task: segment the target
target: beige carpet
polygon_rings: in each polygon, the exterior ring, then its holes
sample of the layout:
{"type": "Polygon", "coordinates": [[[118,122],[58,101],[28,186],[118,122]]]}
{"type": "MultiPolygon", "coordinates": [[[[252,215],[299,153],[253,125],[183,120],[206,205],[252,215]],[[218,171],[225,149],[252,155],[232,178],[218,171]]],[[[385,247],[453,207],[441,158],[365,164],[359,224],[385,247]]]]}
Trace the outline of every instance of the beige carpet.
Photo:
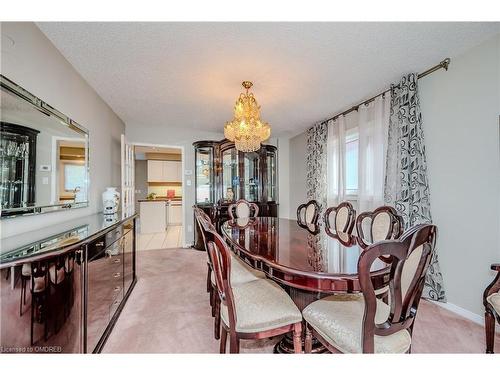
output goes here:
{"type": "MultiPolygon", "coordinates": [[[[170,249],[164,250],[142,251],[138,253],[138,281],[103,350],[104,353],[218,353],[219,343],[213,337],[213,320],[211,316],[206,289],[206,253],[189,249],[170,249]]],[[[429,302],[421,301],[413,336],[413,353],[483,353],[485,348],[483,327],[452,313],[429,302]]],[[[272,353],[276,338],[257,341],[241,341],[241,352],[272,353]]],[[[496,350],[500,353],[500,334],[496,335],[496,350]]]]}

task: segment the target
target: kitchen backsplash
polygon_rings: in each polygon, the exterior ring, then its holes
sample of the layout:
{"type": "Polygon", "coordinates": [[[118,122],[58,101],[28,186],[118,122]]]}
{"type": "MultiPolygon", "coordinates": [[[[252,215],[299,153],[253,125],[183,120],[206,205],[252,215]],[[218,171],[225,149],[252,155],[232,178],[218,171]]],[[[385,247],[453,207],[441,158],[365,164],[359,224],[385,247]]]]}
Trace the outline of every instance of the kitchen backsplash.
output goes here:
{"type": "Polygon", "coordinates": [[[167,196],[167,190],[175,190],[175,196],[182,196],[182,187],[180,186],[163,185],[161,186],[148,186],[148,194],[152,193],[156,193],[157,196],[167,196]]]}

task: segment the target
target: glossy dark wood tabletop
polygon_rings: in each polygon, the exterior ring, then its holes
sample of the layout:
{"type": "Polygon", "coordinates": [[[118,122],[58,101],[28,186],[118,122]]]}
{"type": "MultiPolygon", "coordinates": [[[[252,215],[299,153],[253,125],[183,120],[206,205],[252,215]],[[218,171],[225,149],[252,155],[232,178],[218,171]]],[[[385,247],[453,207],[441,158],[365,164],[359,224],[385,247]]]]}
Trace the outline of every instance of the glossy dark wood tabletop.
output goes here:
{"type": "MultiPolygon", "coordinates": [[[[321,292],[356,292],[360,290],[357,275],[357,265],[359,256],[363,250],[357,245],[355,237],[340,233],[340,239],[334,239],[326,235],[323,227],[315,226],[299,226],[296,220],[267,217],[259,217],[250,219],[240,219],[225,222],[222,226],[222,232],[229,241],[234,251],[247,260],[256,268],[262,269],[269,276],[282,283],[302,290],[321,292]]],[[[389,270],[384,262],[377,260],[374,264],[372,270],[373,274],[372,278],[375,287],[381,287],[387,284],[389,270]]]]}

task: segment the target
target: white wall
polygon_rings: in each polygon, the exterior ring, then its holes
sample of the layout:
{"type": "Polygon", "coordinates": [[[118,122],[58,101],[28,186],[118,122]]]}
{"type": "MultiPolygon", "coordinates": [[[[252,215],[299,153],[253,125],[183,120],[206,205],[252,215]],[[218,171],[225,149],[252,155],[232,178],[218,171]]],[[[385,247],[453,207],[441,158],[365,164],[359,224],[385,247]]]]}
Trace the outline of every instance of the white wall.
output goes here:
{"type": "Polygon", "coordinates": [[[277,140],[276,145],[278,149],[278,204],[279,202],[278,211],[278,216],[281,218],[290,218],[290,139],[283,137],[279,137],[277,140]]]}
{"type": "Polygon", "coordinates": [[[472,49],[460,56],[452,58],[448,72],[439,71],[419,81],[420,94],[427,156],[433,220],[438,225],[439,235],[437,246],[447,297],[450,303],[477,314],[483,315],[482,294],[488,283],[492,281],[494,274],[488,269],[491,263],[500,262],[500,173],[499,150],[500,78],[500,35],[493,39],[472,49]]]}
{"type": "Polygon", "coordinates": [[[1,237],[6,237],[100,211],[102,209],[101,194],[106,186],[120,186],[120,135],[126,129],[123,122],[75,70],[36,26],[32,23],[9,23],[1,22],[0,29],[2,35],[1,56],[1,73],[76,121],[88,129],[90,134],[90,207],[68,211],[34,216],[1,220],[1,237]],[[14,41],[13,45],[5,42],[4,34],[14,41]]]}
{"type": "Polygon", "coordinates": [[[289,197],[290,201],[289,206],[289,217],[292,219],[296,218],[296,211],[298,206],[307,201],[306,188],[306,152],[307,140],[306,133],[304,132],[290,139],[289,144],[289,153],[290,157],[289,159],[290,171],[289,175],[290,185],[290,190],[289,197]]]}

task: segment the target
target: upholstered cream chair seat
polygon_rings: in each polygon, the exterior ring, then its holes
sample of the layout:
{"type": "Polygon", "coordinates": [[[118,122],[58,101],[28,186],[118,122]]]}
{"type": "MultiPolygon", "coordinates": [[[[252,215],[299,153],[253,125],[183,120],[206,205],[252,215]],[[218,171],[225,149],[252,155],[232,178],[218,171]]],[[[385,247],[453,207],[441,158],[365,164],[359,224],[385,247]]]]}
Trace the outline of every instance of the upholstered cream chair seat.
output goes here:
{"type": "MultiPolygon", "coordinates": [[[[270,280],[259,280],[238,285],[233,285],[232,289],[237,320],[236,321],[236,331],[244,333],[254,333],[273,329],[287,325],[297,323],[302,321],[302,316],[299,310],[285,291],[274,282],[270,280]]],[[[221,304],[221,316],[222,320],[227,327],[230,327],[228,309],[225,304],[221,304]]]]}
{"type": "MultiPolygon", "coordinates": [[[[327,341],[333,346],[344,353],[362,353],[362,325],[365,306],[363,294],[356,295],[342,295],[330,296],[314,302],[307,306],[302,313],[305,320],[327,341]]],[[[406,353],[410,349],[411,343],[411,336],[407,330],[401,330],[391,335],[385,336],[374,336],[374,353],[406,353]]],[[[375,321],[378,325],[386,321],[390,312],[390,307],[380,300],[377,300],[377,307],[375,321]]]]}
{"type": "MultiPolygon", "coordinates": [[[[238,285],[246,283],[263,279],[267,279],[264,273],[260,271],[254,269],[247,265],[244,261],[240,259],[237,255],[231,254],[231,283],[234,285],[238,285]]],[[[215,276],[213,272],[211,274],[211,281],[214,286],[215,284],[215,276]]]]}
{"type": "Polygon", "coordinates": [[[46,282],[44,277],[35,277],[37,278],[33,278],[33,292],[37,293],[40,292],[44,291],[46,288],[46,282]]]}
{"type": "Polygon", "coordinates": [[[49,274],[50,280],[52,284],[60,284],[63,280],[64,282],[65,275],[65,271],[63,267],[59,268],[59,269],[54,265],[52,265],[49,269],[49,274]]]}
{"type": "Polygon", "coordinates": [[[488,301],[498,314],[500,314],[500,292],[496,292],[498,293],[494,293],[487,297],[486,300],[488,301]]]}

